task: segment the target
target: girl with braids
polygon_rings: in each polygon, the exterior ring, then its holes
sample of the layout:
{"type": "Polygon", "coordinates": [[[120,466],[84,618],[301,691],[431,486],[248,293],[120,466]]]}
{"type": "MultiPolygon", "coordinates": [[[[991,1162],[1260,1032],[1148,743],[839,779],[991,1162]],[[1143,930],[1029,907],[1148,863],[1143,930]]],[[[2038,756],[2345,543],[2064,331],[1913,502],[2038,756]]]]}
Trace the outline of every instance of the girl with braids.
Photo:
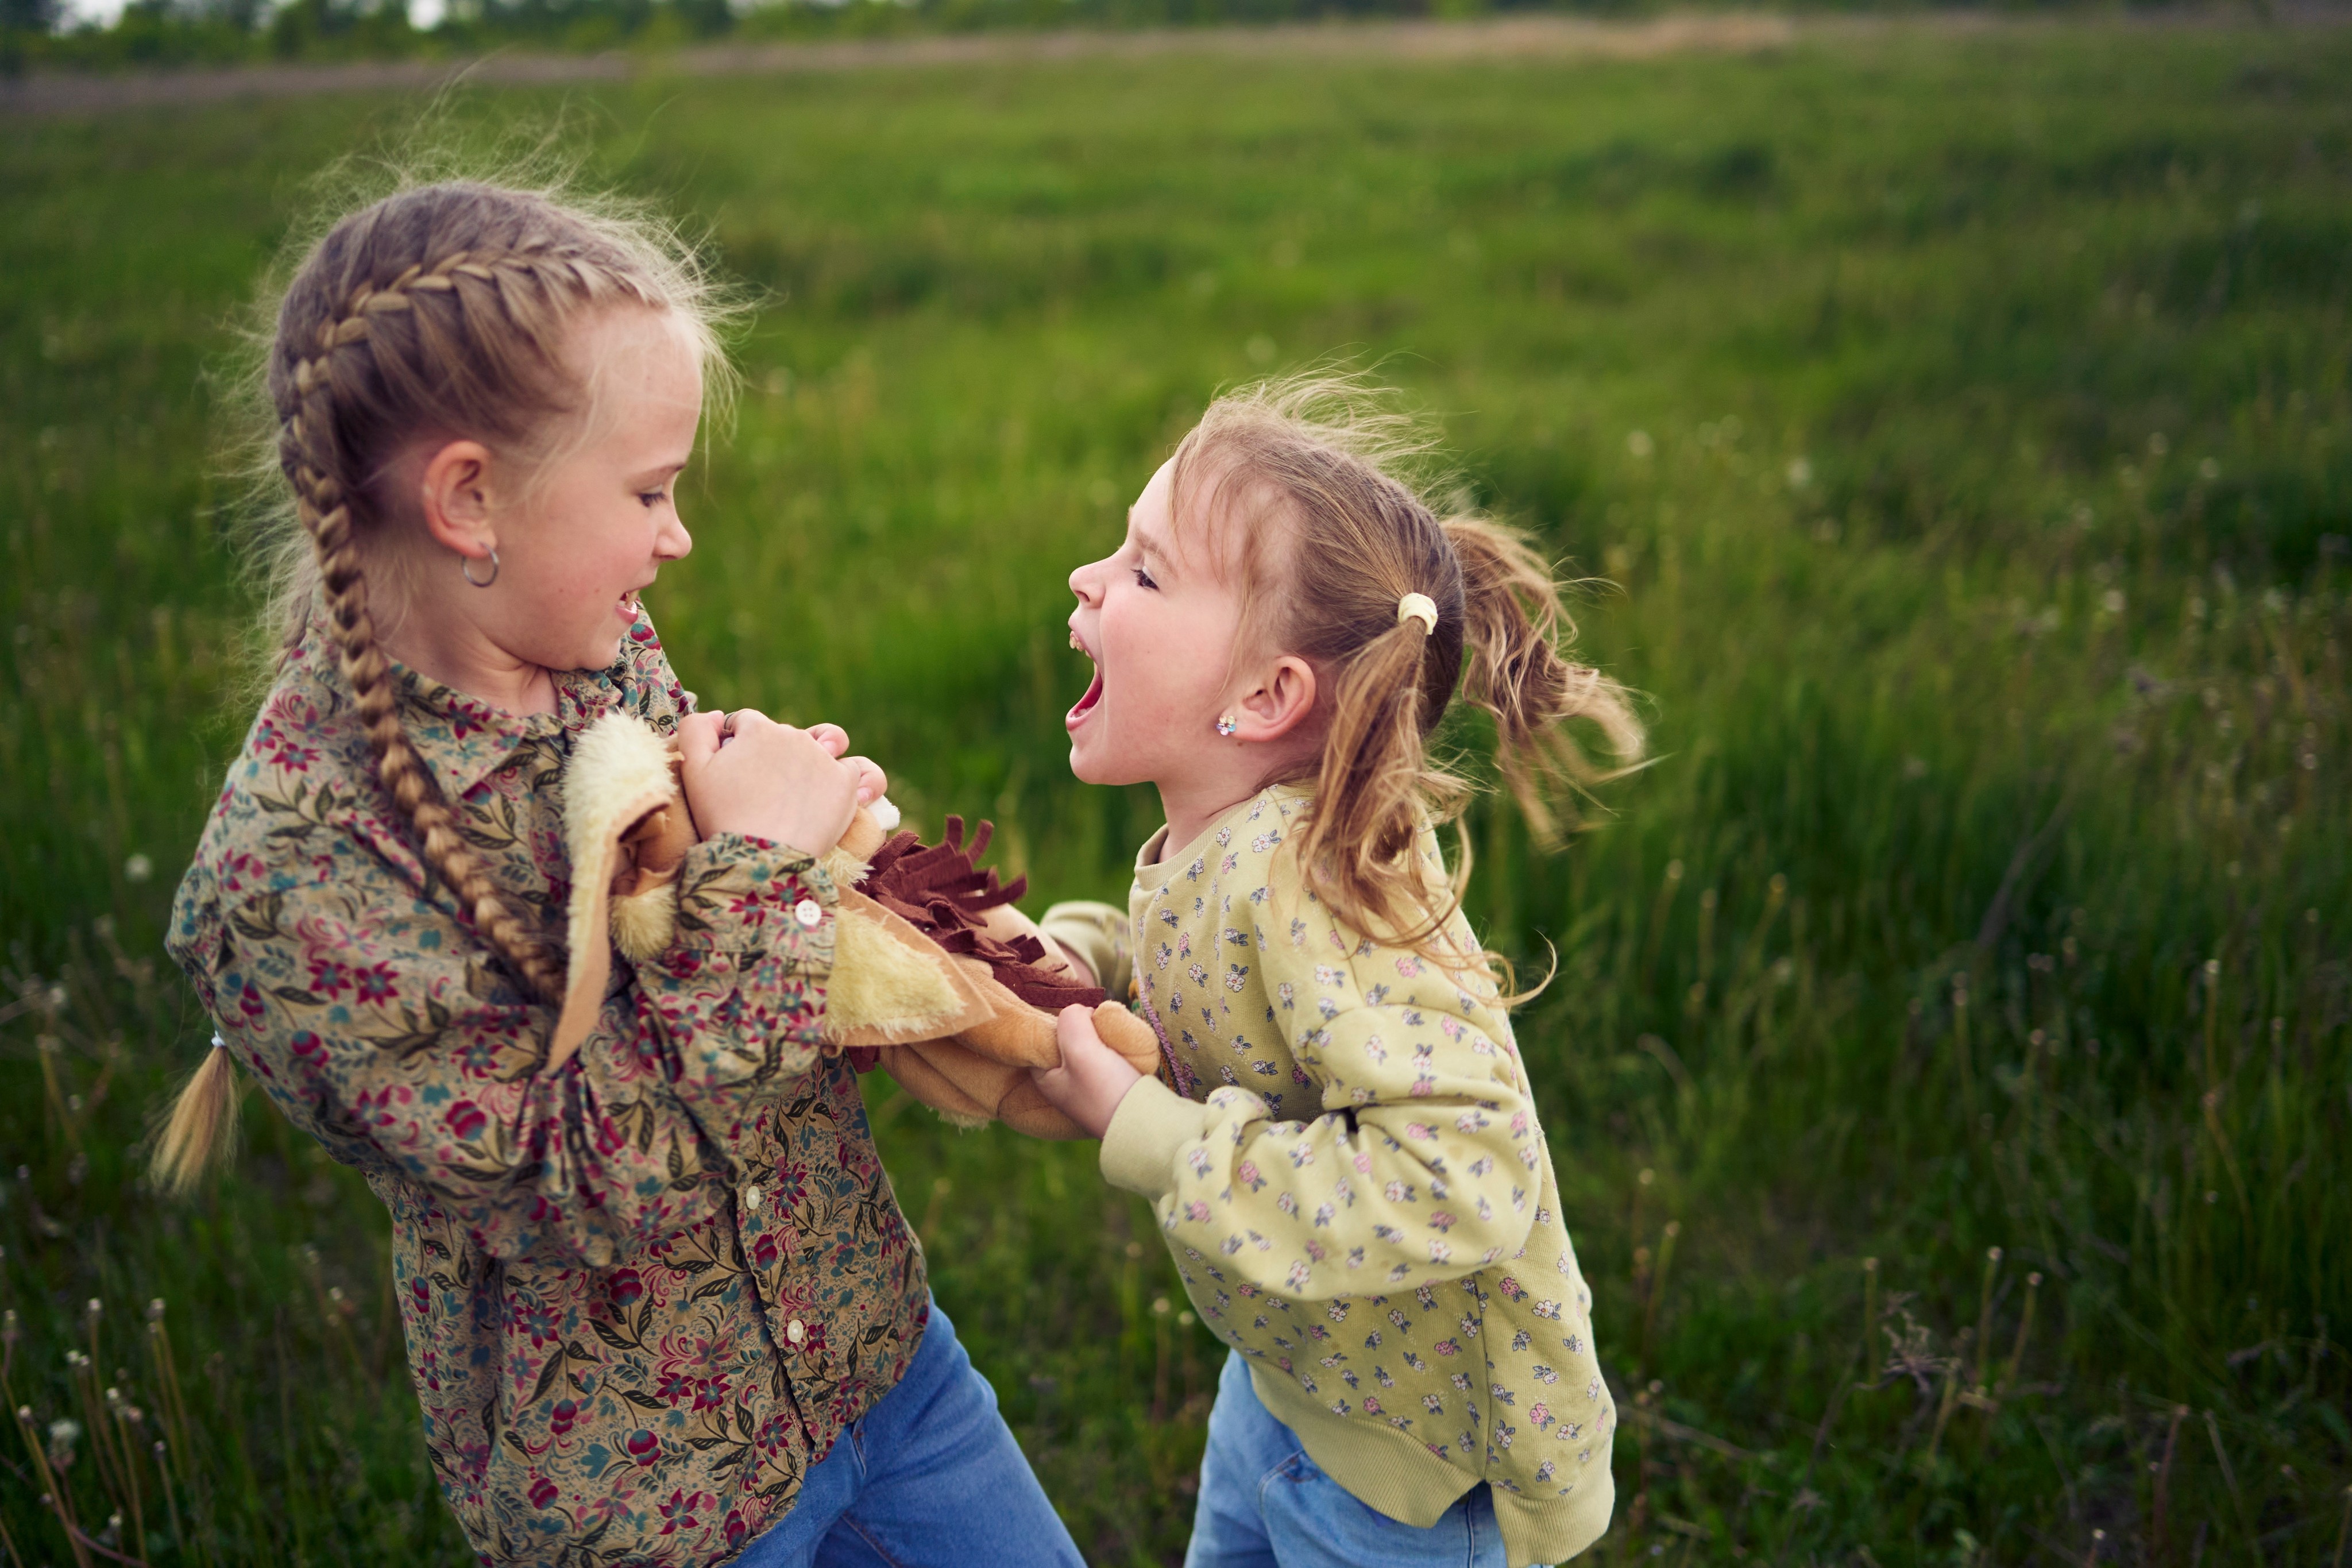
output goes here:
{"type": "Polygon", "coordinates": [[[879,1163],[849,1064],[818,1048],[838,894],[816,860],[886,781],[832,725],[796,731],[751,711],[700,712],[675,679],[637,595],[691,545],[675,502],[709,381],[724,378],[710,289],[695,258],[660,227],[519,190],[452,183],[408,189],[342,218],[300,261],[278,310],[265,376],[292,522],[278,555],[279,665],[178,895],[169,945],[217,1023],[215,1043],[158,1142],[158,1174],[185,1190],[224,1141],[239,1066],[337,1159],[359,1168],[392,1213],[392,1266],[433,1466],[477,1554],[490,1564],[1076,1563],[1074,1548],[928,1289],[921,1256],[879,1163]],[[551,939],[569,892],[559,797],[574,736],[617,710],[676,736],[700,842],[686,861],[674,946],[617,977],[587,1043],[559,1067],[546,1065],[567,959],[551,939]]]}
{"type": "MultiPolygon", "coordinates": [[[[1103,1175],[1151,1201],[1192,1303],[1231,1350],[1211,1420],[1188,1565],[1532,1564],[1570,1557],[1598,1538],[1611,1515],[1612,1405],[1595,1360],[1590,1309],[1496,970],[1466,925],[1432,825],[1459,808],[1468,787],[1428,755],[1456,689],[1491,721],[1502,769],[1539,832],[1549,828],[1543,787],[1599,778],[1565,727],[1583,720],[1630,765],[1643,739],[1622,688],[1560,653],[1569,629],[1551,574],[1522,536],[1476,516],[1443,517],[1397,473],[1412,448],[1398,421],[1368,412],[1360,384],[1328,378],[1264,386],[1219,399],[1139,495],[1118,552],[1073,573],[1072,640],[1096,662],[1093,683],[1067,716],[1073,771],[1094,784],[1155,784],[1168,823],[1139,852],[1127,931],[1095,945],[1097,978],[1133,994],[1164,1048],[1161,1078],[1139,1078],[1075,1009],[1061,1017],[1062,1067],[1037,1075],[1048,1096],[1100,1139],[1103,1175]]],[[[1048,920],[1084,955],[1074,916],[1048,920]]]]}

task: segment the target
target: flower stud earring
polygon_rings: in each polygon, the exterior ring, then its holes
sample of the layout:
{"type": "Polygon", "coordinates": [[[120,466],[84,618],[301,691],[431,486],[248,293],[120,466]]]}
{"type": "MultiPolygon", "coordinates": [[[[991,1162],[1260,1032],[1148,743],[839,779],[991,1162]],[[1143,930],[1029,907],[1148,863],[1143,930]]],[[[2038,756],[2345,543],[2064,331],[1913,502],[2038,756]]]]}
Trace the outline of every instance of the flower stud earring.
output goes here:
{"type": "Polygon", "coordinates": [[[1238,722],[1231,713],[1226,713],[1215,721],[1213,727],[1220,736],[1232,737],[1237,732],[1238,722]]]}

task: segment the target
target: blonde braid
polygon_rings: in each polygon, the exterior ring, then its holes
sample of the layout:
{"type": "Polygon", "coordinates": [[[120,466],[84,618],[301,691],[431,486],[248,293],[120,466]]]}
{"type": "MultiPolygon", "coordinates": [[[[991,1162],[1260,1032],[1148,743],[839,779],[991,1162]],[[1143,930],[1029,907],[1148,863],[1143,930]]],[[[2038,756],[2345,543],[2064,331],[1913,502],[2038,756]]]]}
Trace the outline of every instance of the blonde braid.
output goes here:
{"type": "Polygon", "coordinates": [[[352,293],[342,315],[321,325],[317,354],[294,367],[297,408],[281,426],[281,463],[294,488],[299,521],[313,542],[328,616],[382,782],[402,816],[420,834],[426,862],[467,910],[478,931],[542,1000],[555,1001],[562,995],[564,973],[527,921],[509,907],[488,868],[465,841],[448,806],[400,724],[388,661],[376,642],[348,496],[337,479],[332,390],[337,351],[367,342],[371,317],[410,308],[409,290],[451,290],[461,274],[495,284],[500,270],[532,271],[530,257],[458,252],[428,268],[411,266],[381,289],[363,285],[352,293]]]}

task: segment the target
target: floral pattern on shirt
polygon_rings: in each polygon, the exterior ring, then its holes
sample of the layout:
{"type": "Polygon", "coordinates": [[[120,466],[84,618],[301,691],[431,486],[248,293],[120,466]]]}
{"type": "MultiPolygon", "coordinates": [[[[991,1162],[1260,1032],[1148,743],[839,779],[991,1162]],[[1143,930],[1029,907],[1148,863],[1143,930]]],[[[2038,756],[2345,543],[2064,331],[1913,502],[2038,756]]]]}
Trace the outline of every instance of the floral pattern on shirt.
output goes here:
{"type": "MultiPolygon", "coordinates": [[[[620,962],[599,1023],[573,1061],[542,1069],[552,1017],[476,936],[377,783],[331,644],[315,625],[263,703],[180,890],[169,941],[231,1049],[283,1112],[364,1176],[393,1214],[392,1263],[429,1452],[444,1493],[484,1563],[702,1564],[724,1560],[791,1508],[805,1471],[905,1371],[929,1311],[923,1262],[877,1156],[851,1068],[819,1040],[836,891],[809,858],[756,839],[720,835],[689,853],[674,946],[642,967],[620,962]]],[[[490,708],[404,669],[396,671],[404,728],[501,885],[554,931],[569,891],[559,792],[573,735],[604,712],[625,709],[667,732],[691,706],[643,618],[611,669],[559,676],[557,712],[523,718],[490,708]]]]}
{"type": "MultiPolygon", "coordinates": [[[[1277,786],[1236,807],[1168,861],[1156,840],[1141,853],[1130,908],[1137,992],[1193,1089],[1181,1115],[1122,1113],[1112,1129],[1172,1127],[1172,1145],[1150,1150],[1148,1188],[1189,1294],[1210,1327],[1274,1380],[1274,1411],[1313,1447],[1320,1423],[1380,1423],[1458,1471],[1463,1489],[1482,1479],[1536,1503],[1548,1498],[1581,1511],[1596,1489],[1605,1500],[1614,1408],[1591,1347],[1591,1299],[1563,1223],[1549,1152],[1497,987],[1481,973],[1368,940],[1340,926],[1304,887],[1284,846],[1311,797],[1277,786]]],[[[1416,844],[1436,898],[1445,875],[1434,832],[1424,824],[1416,844]]],[[[1444,931],[1454,952],[1475,952],[1475,938],[1458,910],[1444,931]]],[[[1139,1168],[1107,1146],[1105,1169],[1139,1168]]]]}

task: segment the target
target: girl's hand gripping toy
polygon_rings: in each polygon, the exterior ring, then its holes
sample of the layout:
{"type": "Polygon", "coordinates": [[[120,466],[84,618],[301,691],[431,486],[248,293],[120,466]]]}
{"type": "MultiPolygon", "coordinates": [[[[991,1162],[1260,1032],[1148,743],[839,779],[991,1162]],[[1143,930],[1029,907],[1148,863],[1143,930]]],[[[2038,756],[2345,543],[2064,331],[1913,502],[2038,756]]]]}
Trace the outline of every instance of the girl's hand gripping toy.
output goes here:
{"type": "MultiPolygon", "coordinates": [[[[926,847],[913,831],[893,833],[898,815],[887,800],[860,808],[840,844],[821,859],[841,893],[824,1018],[828,1051],[847,1049],[862,1071],[880,1062],[908,1091],[961,1126],[997,1120],[1034,1136],[1072,1140],[1086,1134],[1038,1091],[1025,1068],[1059,1065],[1055,1015],[1070,1004],[1090,1005],[1100,1037],[1144,1075],[1156,1072],[1160,1056],[1151,1026],[1096,988],[1081,985],[1013,902],[1025,891],[1025,878],[1007,886],[973,864],[991,837],[987,823],[966,847],[961,818],[949,817],[946,843],[926,847]]],[[[698,837],[679,784],[675,747],[636,719],[614,714],[581,735],[565,775],[565,824],[574,878],[567,918],[571,969],[547,1066],[561,1067],[587,1037],[610,987],[612,949],[640,962],[667,949],[675,932],[678,870],[698,837]]]]}

